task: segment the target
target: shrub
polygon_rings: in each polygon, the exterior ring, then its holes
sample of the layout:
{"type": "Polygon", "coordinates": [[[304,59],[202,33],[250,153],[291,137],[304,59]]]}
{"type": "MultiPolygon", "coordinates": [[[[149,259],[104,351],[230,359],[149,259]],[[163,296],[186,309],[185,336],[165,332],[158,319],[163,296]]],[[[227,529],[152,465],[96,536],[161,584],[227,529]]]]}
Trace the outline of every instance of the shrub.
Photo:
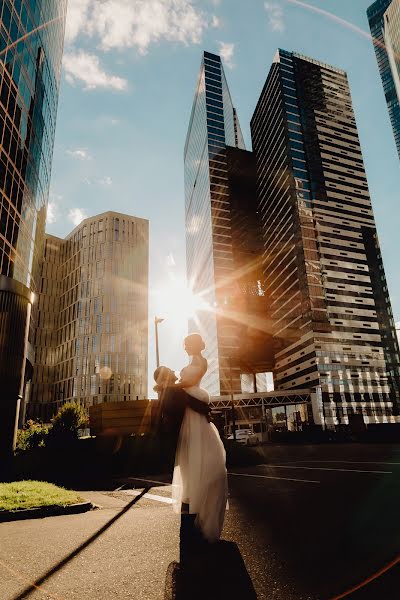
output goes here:
{"type": "Polygon", "coordinates": [[[52,421],[51,438],[59,438],[75,440],[78,438],[78,429],[82,427],[87,423],[88,419],[85,409],[78,403],[74,402],[66,402],[59,410],[57,414],[53,417],[52,421]]]}
{"type": "Polygon", "coordinates": [[[23,429],[18,430],[17,437],[17,450],[21,451],[25,451],[44,446],[45,444],[46,438],[49,432],[49,428],[45,425],[37,421],[32,420],[28,420],[23,429]]]}

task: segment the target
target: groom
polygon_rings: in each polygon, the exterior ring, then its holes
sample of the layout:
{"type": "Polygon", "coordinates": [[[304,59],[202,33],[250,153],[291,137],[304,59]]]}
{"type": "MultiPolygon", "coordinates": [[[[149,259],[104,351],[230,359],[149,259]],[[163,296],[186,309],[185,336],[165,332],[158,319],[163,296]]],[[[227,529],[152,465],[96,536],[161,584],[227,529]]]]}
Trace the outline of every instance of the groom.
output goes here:
{"type": "MultiPolygon", "coordinates": [[[[173,371],[167,367],[161,366],[154,371],[154,378],[157,384],[156,389],[159,396],[160,405],[158,421],[158,430],[161,435],[163,455],[167,456],[172,450],[175,457],[180,430],[186,407],[190,408],[211,422],[211,410],[208,404],[191,396],[175,384],[178,379],[173,371]]],[[[185,565],[188,557],[204,541],[194,524],[196,515],[188,512],[190,506],[182,504],[180,531],[180,563],[185,565]]]]}
{"type": "Polygon", "coordinates": [[[164,366],[160,366],[154,372],[154,378],[157,384],[156,388],[158,392],[160,404],[158,422],[160,435],[170,437],[175,451],[186,407],[188,407],[207,418],[210,421],[211,408],[203,402],[186,393],[184,389],[177,387],[175,384],[178,378],[172,370],[164,366]]]}

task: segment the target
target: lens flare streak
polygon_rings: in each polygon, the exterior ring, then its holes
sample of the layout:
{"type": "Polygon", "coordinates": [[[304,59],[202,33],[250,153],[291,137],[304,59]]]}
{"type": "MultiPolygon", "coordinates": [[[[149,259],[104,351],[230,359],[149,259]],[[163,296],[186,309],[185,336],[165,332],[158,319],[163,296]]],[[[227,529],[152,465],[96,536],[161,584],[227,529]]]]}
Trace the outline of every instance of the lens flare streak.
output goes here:
{"type": "Polygon", "coordinates": [[[326,17],[340,25],[372,41],[374,45],[386,50],[386,45],[378,39],[374,38],[366,31],[354,24],[326,10],[309,4],[300,0],[287,0],[288,3],[310,11],[315,13],[326,17]]]}

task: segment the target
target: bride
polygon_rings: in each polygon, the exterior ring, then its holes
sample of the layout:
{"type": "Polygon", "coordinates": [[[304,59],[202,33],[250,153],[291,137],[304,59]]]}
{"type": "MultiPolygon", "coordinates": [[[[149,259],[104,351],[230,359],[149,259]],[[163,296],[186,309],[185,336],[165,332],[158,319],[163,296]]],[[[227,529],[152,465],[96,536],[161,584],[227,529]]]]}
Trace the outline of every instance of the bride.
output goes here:
{"type": "MultiPolygon", "coordinates": [[[[227,501],[227,478],[225,450],[216,427],[210,423],[200,414],[187,407],[184,416],[179,437],[175,461],[172,492],[175,512],[187,512],[195,518],[194,523],[207,541],[212,542],[218,540],[222,530],[227,501]]],[[[186,337],[184,341],[186,351],[190,358],[189,365],[182,369],[180,373],[181,381],[177,384],[181,387],[190,395],[204,402],[209,404],[209,393],[200,387],[201,381],[207,370],[207,360],[201,355],[206,346],[200,335],[195,333],[186,337]]]]}

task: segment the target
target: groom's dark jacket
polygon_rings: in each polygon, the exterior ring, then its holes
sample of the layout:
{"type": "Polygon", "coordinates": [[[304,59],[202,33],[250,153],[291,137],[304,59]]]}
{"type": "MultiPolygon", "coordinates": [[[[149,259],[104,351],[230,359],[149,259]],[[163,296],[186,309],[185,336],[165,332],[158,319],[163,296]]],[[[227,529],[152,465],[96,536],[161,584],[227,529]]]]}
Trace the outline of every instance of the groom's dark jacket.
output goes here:
{"type": "Polygon", "coordinates": [[[172,385],[165,388],[159,394],[160,405],[159,422],[159,429],[160,433],[165,434],[178,438],[186,407],[188,407],[201,414],[206,418],[210,415],[210,407],[204,402],[195,398],[188,394],[181,388],[172,385]]]}

